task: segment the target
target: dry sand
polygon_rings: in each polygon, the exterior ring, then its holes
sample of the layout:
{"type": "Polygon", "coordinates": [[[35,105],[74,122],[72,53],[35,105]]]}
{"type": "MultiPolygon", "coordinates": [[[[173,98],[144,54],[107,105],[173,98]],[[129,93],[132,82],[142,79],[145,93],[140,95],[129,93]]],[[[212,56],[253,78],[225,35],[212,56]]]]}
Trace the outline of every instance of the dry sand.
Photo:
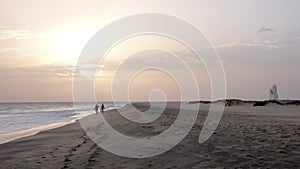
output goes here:
{"type": "MultiPolygon", "coordinates": [[[[41,132],[38,134],[0,145],[0,168],[108,168],[300,168],[300,106],[267,106],[263,107],[241,106],[235,106],[226,108],[221,121],[217,129],[210,139],[202,144],[198,144],[198,138],[207,113],[207,104],[199,112],[198,119],[189,134],[182,142],[172,149],[165,153],[154,157],[142,159],[135,159],[120,157],[105,151],[92,142],[85,133],[78,122],[54,129],[41,132]]],[[[104,116],[114,128],[127,135],[138,137],[145,137],[155,135],[166,129],[175,119],[178,112],[177,104],[171,103],[160,118],[153,123],[134,125],[126,120],[113,110],[105,112],[104,116]]],[[[145,110],[149,107],[147,104],[139,104],[134,106],[138,109],[145,110]]]]}

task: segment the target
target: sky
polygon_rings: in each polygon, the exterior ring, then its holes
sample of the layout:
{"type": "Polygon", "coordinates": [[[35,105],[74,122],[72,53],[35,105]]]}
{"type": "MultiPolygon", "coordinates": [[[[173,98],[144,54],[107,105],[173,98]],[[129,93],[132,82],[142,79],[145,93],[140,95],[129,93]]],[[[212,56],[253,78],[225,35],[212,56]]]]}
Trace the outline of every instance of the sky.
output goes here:
{"type": "MultiPolygon", "coordinates": [[[[280,99],[300,99],[300,80],[299,76],[300,68],[300,22],[298,22],[300,15],[300,0],[249,0],[245,1],[235,0],[218,0],[212,1],[192,0],[188,1],[170,0],[154,0],[150,1],[142,0],[121,1],[81,0],[66,0],[62,1],[54,0],[28,0],[24,1],[16,0],[0,0],[0,102],[35,102],[72,101],[72,81],[77,60],[84,46],[93,35],[102,28],[112,22],[127,16],[144,13],[162,13],[178,17],[192,24],[208,38],[217,51],[223,64],[226,76],[227,90],[227,98],[236,98],[250,100],[261,100],[268,99],[269,88],[276,82],[280,99]]],[[[177,44],[167,39],[147,36],[142,38],[136,38],[117,47],[109,53],[107,58],[100,68],[96,78],[96,94],[99,100],[111,100],[111,93],[110,88],[114,71],[124,58],[120,57],[132,50],[142,49],[144,45],[171,44],[173,50],[180,53],[182,48],[177,44]]],[[[147,71],[142,74],[137,75],[129,88],[130,97],[134,100],[149,100],[149,93],[157,88],[164,90],[169,100],[177,100],[180,96],[180,92],[173,79],[165,73],[154,71],[147,71]]],[[[209,99],[210,93],[208,77],[201,63],[194,65],[194,61],[186,60],[195,74],[199,87],[201,99],[209,99]]],[[[137,65],[154,57],[146,55],[143,59],[138,59],[132,62],[137,65]]],[[[187,57],[191,53],[185,53],[187,57]]],[[[158,99],[163,95],[157,95],[158,99]]]]}

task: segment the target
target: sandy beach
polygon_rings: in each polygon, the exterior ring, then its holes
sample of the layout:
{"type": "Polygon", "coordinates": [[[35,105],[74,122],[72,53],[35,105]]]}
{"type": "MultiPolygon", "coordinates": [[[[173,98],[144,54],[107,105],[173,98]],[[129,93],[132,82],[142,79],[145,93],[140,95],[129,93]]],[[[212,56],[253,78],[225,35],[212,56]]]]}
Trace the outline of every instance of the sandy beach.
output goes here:
{"type": "MultiPolygon", "coordinates": [[[[189,134],[183,141],[172,149],[163,154],[154,157],[138,159],[127,158],[118,156],[108,152],[97,146],[86,134],[78,121],[61,127],[41,132],[35,135],[22,138],[6,143],[0,145],[0,168],[108,168],[300,168],[300,110],[299,106],[282,106],[272,105],[259,107],[247,106],[238,106],[226,107],[222,119],[213,135],[204,144],[199,144],[198,140],[200,132],[207,114],[207,105],[204,105],[199,112],[197,120],[189,134]]],[[[153,136],[163,131],[170,126],[175,119],[178,113],[178,109],[175,103],[170,103],[160,118],[154,122],[136,125],[127,121],[114,110],[104,111],[104,116],[111,125],[120,132],[130,136],[141,137],[153,136]]],[[[147,110],[149,105],[140,103],[134,106],[140,110],[147,110]]],[[[91,118],[98,115],[92,115],[86,118],[91,118]]]]}
{"type": "Polygon", "coordinates": [[[149,1],[134,0],[130,1],[94,0],[90,1],[78,0],[74,1],[32,0],[0,0],[0,161],[0,169],[238,169],[242,168],[279,169],[300,169],[300,22],[295,21],[300,17],[300,0],[277,0],[262,1],[258,0],[178,1],[171,0],[149,1]]]}

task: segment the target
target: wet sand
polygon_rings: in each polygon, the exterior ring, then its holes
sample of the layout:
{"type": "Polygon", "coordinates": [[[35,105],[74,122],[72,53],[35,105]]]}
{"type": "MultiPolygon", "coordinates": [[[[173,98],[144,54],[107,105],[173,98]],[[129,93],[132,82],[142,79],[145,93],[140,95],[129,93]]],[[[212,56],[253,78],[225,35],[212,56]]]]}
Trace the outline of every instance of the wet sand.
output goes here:
{"type": "MultiPolygon", "coordinates": [[[[237,106],[226,108],[220,123],[217,129],[211,137],[204,144],[199,144],[198,140],[200,132],[207,114],[207,108],[203,108],[199,112],[197,120],[187,137],[179,144],[172,149],[163,154],[153,157],[140,159],[136,159],[121,157],[110,153],[97,146],[85,133],[78,122],[54,129],[41,132],[35,135],[20,139],[0,145],[0,168],[108,168],[300,168],[300,106],[274,106],[270,105],[265,107],[237,106]]],[[[158,134],[170,126],[177,116],[178,110],[174,105],[170,104],[161,117],[153,123],[141,124],[137,125],[128,122],[114,110],[105,112],[104,115],[107,120],[114,128],[127,135],[138,137],[144,137],[158,134]]],[[[148,104],[139,104],[134,106],[141,110],[148,110],[148,104]]],[[[90,118],[97,115],[91,115],[90,118]]]]}

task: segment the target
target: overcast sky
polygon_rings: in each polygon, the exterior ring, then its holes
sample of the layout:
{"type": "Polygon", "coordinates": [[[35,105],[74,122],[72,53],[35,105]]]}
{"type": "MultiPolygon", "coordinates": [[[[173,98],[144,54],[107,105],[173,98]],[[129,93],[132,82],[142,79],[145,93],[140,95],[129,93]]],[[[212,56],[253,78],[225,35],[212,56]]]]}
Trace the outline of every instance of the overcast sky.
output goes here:
{"type": "MultiPolygon", "coordinates": [[[[0,102],[17,101],[72,101],[72,82],[73,68],[82,49],[88,40],[99,30],[104,26],[118,19],[135,14],[152,12],[172,15],[183,19],[194,25],[206,35],[216,48],[219,54],[225,69],[227,84],[227,98],[254,99],[268,99],[268,90],[275,82],[278,86],[280,99],[300,99],[300,80],[299,76],[300,68],[300,24],[299,20],[300,14],[300,0],[250,0],[246,1],[234,0],[205,1],[197,0],[192,1],[160,0],[110,1],[92,0],[14,0],[0,0],[0,102]]],[[[205,80],[201,83],[202,78],[196,79],[200,83],[203,99],[210,97],[205,80]]],[[[148,90],[137,89],[131,96],[135,99],[146,99],[148,95],[144,95],[148,90]]],[[[171,100],[177,98],[176,87],[174,87],[174,95],[172,95],[172,87],[166,88],[165,84],[173,85],[170,80],[162,85],[170,95],[171,100]]],[[[100,89],[101,99],[110,100],[110,92],[100,89]]],[[[201,76],[204,71],[200,67],[197,75],[201,76]]],[[[103,78],[99,83],[109,85],[103,78]]],[[[143,85],[136,81],[133,86],[143,85]]],[[[145,81],[141,75],[140,83],[145,81]]],[[[105,73],[109,74],[108,65],[105,73]]],[[[118,51],[124,53],[124,49],[118,51]]],[[[163,74],[158,77],[163,78],[163,74]]]]}

